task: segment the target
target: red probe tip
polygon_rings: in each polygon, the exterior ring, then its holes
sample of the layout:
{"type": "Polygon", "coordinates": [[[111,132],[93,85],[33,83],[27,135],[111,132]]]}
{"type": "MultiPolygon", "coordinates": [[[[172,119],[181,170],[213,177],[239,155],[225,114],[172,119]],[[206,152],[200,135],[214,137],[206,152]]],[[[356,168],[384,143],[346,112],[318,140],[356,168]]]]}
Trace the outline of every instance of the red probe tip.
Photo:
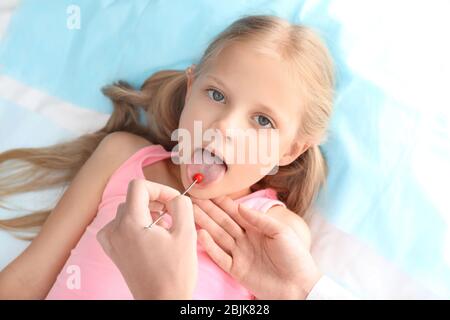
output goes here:
{"type": "Polygon", "coordinates": [[[197,183],[201,183],[204,177],[203,174],[199,173],[195,173],[197,174],[194,174],[193,179],[197,181],[197,183]]]}

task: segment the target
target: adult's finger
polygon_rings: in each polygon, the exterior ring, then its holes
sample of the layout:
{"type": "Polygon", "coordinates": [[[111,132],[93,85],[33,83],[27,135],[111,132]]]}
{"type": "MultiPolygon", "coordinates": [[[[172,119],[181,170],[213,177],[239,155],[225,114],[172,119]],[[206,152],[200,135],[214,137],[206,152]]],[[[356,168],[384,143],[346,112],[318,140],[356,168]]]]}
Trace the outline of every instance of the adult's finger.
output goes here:
{"type": "Polygon", "coordinates": [[[235,239],[241,236],[244,232],[243,227],[244,221],[239,215],[238,208],[238,204],[230,198],[226,196],[222,196],[209,200],[196,199],[192,201],[198,204],[213,220],[235,239]]]}
{"type": "Polygon", "coordinates": [[[126,204],[127,203],[123,202],[119,204],[116,209],[116,215],[114,219],[113,220],[116,224],[120,224],[125,214],[126,210],[126,204]]]}
{"type": "Polygon", "coordinates": [[[274,218],[266,214],[264,214],[256,210],[247,207],[239,203],[239,212],[244,219],[248,221],[251,226],[260,232],[269,237],[273,237],[280,233],[284,230],[284,226],[274,218]]]}
{"type": "Polygon", "coordinates": [[[210,217],[203,209],[198,206],[198,204],[194,204],[194,215],[195,221],[200,228],[206,230],[213,239],[220,247],[228,253],[231,253],[235,245],[235,241],[233,237],[229,234],[212,219],[210,217]]]}
{"type": "Polygon", "coordinates": [[[171,216],[172,220],[172,225],[170,231],[175,234],[186,233],[195,233],[195,226],[193,214],[193,208],[192,203],[190,198],[184,195],[179,195],[174,198],[166,203],[167,210],[171,216]]]}
{"type": "Polygon", "coordinates": [[[164,215],[160,220],[161,213],[161,211],[153,211],[155,212],[151,212],[152,221],[159,219],[159,220],[156,224],[166,229],[170,228],[169,227],[169,223],[164,219],[169,215],[164,215]]]}
{"type": "Polygon", "coordinates": [[[157,201],[165,203],[177,196],[180,195],[179,191],[170,187],[143,179],[134,179],[129,184],[126,198],[127,214],[135,220],[140,225],[145,226],[152,222],[148,206],[150,201],[157,201]]]}
{"type": "Polygon", "coordinates": [[[232,263],[232,257],[225,252],[220,246],[216,244],[209,233],[205,229],[201,229],[197,231],[199,241],[213,261],[221,268],[226,272],[230,274],[232,263]]]}
{"type": "Polygon", "coordinates": [[[126,205],[124,201],[117,206],[115,218],[110,221],[99,230],[96,235],[96,238],[103,248],[103,249],[110,257],[112,252],[112,248],[111,239],[113,234],[117,229],[120,225],[126,213],[126,205]]]}
{"type": "Polygon", "coordinates": [[[108,256],[111,256],[112,252],[112,246],[110,240],[111,233],[115,226],[116,221],[113,219],[108,223],[100,230],[97,232],[96,237],[97,240],[100,244],[105,252],[108,256]]]}

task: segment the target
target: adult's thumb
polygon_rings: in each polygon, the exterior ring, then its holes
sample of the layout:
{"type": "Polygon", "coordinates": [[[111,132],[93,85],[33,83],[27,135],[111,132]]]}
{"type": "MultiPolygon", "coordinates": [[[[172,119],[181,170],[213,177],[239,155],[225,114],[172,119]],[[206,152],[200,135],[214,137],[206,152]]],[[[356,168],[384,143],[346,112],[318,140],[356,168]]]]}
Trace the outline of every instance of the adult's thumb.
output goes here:
{"type": "Polygon", "coordinates": [[[190,198],[184,195],[180,195],[175,197],[166,203],[166,208],[172,218],[172,225],[170,229],[171,233],[181,233],[186,232],[191,233],[195,233],[195,225],[193,211],[193,207],[192,202],[190,198]]]}

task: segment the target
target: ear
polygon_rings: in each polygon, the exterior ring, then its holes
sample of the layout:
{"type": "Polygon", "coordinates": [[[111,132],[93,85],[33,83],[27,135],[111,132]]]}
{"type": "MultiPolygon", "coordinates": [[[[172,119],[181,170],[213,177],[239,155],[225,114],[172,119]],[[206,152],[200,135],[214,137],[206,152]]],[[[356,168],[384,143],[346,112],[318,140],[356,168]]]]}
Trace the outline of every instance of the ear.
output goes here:
{"type": "Polygon", "coordinates": [[[295,141],[287,151],[281,158],[279,162],[279,166],[283,166],[287,165],[291,163],[307,150],[310,146],[311,148],[311,143],[304,143],[301,141],[295,141]]]}
{"type": "Polygon", "coordinates": [[[189,98],[191,92],[192,84],[194,80],[194,71],[196,66],[197,65],[193,64],[192,65],[188,67],[185,71],[185,72],[187,79],[187,88],[186,92],[185,103],[186,103],[188,98],[189,98]]]}

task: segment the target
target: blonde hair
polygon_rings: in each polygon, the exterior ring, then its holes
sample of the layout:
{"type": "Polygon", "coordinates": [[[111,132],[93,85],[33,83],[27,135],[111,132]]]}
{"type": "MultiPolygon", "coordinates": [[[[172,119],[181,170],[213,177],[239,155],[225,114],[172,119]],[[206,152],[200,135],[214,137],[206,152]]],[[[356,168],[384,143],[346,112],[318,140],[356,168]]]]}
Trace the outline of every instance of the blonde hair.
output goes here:
{"type": "MultiPolygon", "coordinates": [[[[134,89],[125,82],[121,81],[102,88],[103,93],[111,99],[113,104],[113,112],[106,125],[99,131],[83,135],[73,141],[66,142],[43,148],[23,148],[10,150],[0,154],[0,200],[0,205],[5,208],[4,199],[9,195],[62,185],[70,182],[101,141],[107,134],[117,131],[127,131],[145,138],[155,144],[160,144],[169,152],[178,142],[170,140],[172,132],[177,129],[186,93],[187,79],[185,71],[171,70],[164,70],[155,73],[145,81],[139,90],[134,89]],[[143,126],[139,121],[139,113],[142,108],[147,113],[148,127],[143,126]]],[[[326,131],[331,114],[334,94],[334,71],[331,57],[326,47],[314,31],[304,26],[292,24],[278,17],[260,15],[243,17],[233,23],[216,37],[207,48],[194,72],[194,77],[198,76],[224,48],[235,42],[251,43],[260,51],[281,56],[285,62],[292,64],[292,69],[299,82],[299,88],[304,98],[302,102],[303,112],[299,125],[299,135],[312,141],[318,142],[326,138],[326,131]]],[[[267,175],[251,188],[252,192],[269,186],[278,192],[279,199],[286,203],[288,208],[302,216],[306,213],[313,203],[321,187],[326,181],[327,169],[326,162],[317,143],[314,144],[290,164],[279,168],[275,175],[267,175]]],[[[0,228],[15,231],[38,227],[44,223],[51,210],[42,210],[22,217],[4,220],[0,220],[0,228]]]]}

